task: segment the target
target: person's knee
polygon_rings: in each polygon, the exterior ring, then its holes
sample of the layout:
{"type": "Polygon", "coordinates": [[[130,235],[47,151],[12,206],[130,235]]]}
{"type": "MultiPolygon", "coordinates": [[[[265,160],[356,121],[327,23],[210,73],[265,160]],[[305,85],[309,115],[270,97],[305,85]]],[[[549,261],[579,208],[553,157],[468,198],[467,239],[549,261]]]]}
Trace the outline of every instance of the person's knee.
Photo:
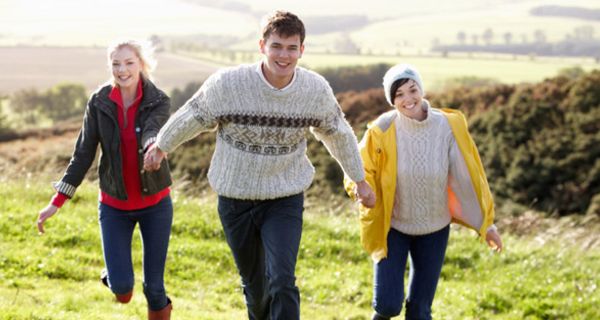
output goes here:
{"type": "Polygon", "coordinates": [[[402,301],[395,303],[391,301],[375,301],[373,304],[374,309],[376,313],[386,318],[391,318],[397,316],[401,313],[402,307],[402,301]]]}
{"type": "Polygon", "coordinates": [[[115,294],[119,294],[121,295],[126,294],[132,291],[134,286],[134,284],[132,280],[124,279],[115,279],[109,278],[109,282],[111,291],[115,294]]]}
{"type": "Polygon", "coordinates": [[[269,290],[272,295],[279,293],[279,292],[293,290],[291,291],[297,290],[295,283],[296,278],[292,275],[278,275],[271,278],[269,282],[269,290]]]}
{"type": "Polygon", "coordinates": [[[260,280],[250,281],[242,283],[243,290],[245,295],[254,296],[258,297],[266,294],[266,290],[265,285],[266,280],[260,280]]]}

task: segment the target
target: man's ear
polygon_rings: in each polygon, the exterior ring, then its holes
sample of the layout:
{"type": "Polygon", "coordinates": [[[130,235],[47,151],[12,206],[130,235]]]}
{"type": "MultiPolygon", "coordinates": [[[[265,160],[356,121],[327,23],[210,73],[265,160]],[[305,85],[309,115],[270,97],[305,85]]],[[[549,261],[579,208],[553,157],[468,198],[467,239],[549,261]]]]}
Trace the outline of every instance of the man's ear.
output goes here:
{"type": "Polygon", "coordinates": [[[260,39],[259,42],[259,49],[262,54],[265,54],[265,47],[266,43],[264,39],[260,39]]]}

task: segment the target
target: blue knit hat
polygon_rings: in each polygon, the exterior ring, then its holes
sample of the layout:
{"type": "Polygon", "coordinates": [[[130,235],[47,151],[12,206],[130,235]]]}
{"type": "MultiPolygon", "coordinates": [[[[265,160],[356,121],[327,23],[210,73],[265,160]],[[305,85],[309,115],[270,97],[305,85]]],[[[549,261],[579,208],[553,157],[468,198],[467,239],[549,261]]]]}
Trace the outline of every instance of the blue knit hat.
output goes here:
{"type": "Polygon", "coordinates": [[[409,64],[398,64],[389,69],[386,73],[383,78],[383,84],[385,95],[385,97],[389,104],[393,106],[391,94],[391,88],[395,81],[405,78],[414,80],[417,84],[423,96],[425,95],[425,90],[419,73],[415,67],[409,64]]]}

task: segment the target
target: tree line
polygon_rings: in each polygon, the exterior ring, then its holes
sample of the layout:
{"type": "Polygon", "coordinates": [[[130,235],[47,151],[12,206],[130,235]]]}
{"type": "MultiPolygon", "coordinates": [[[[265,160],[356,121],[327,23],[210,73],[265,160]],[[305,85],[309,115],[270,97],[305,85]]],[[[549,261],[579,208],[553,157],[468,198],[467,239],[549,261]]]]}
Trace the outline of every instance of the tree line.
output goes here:
{"type": "Polygon", "coordinates": [[[544,5],[542,6],[538,6],[531,9],[530,13],[535,16],[547,16],[566,17],[577,18],[585,20],[600,20],[600,9],[592,9],[581,7],[571,6],[549,5],[544,5]]]}
{"type": "Polygon", "coordinates": [[[572,32],[565,35],[565,39],[552,43],[547,41],[547,36],[545,31],[541,29],[537,29],[530,35],[524,33],[516,35],[511,32],[505,32],[501,34],[496,34],[492,28],[487,28],[481,33],[468,33],[464,31],[459,31],[456,36],[456,42],[452,44],[444,44],[438,39],[434,40],[432,46],[432,50],[436,52],[441,52],[445,54],[449,52],[466,52],[470,53],[481,52],[499,53],[525,55],[550,56],[587,56],[595,58],[600,62],[600,41],[595,36],[595,28],[591,25],[584,25],[574,28],[572,32]]]}

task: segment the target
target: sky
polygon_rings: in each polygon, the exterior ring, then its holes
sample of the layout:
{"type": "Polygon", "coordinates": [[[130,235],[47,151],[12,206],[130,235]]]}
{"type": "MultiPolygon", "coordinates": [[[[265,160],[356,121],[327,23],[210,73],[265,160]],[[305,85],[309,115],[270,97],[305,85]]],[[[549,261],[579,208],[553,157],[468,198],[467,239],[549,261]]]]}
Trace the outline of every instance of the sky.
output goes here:
{"type": "Polygon", "coordinates": [[[84,45],[106,45],[108,39],[119,37],[140,37],[158,33],[175,35],[197,33],[242,35],[256,28],[256,22],[252,18],[240,13],[225,12],[221,10],[203,7],[184,1],[146,0],[142,1],[120,0],[103,0],[102,2],[85,0],[54,0],[50,1],[20,0],[0,0],[0,44],[8,45],[22,43],[61,45],[79,44],[84,45]]]}
{"type": "MultiPolygon", "coordinates": [[[[382,33],[401,33],[407,40],[413,32],[415,37],[428,38],[421,42],[429,44],[433,35],[438,32],[444,36],[454,38],[459,26],[479,32],[486,27],[502,28],[514,24],[528,23],[522,19],[518,21],[508,18],[526,15],[530,7],[547,4],[568,5],[564,1],[554,0],[455,0],[451,1],[429,0],[302,0],[222,0],[104,0],[100,2],[89,0],[0,0],[0,46],[26,45],[77,46],[105,46],[116,38],[129,37],[147,37],[153,34],[174,36],[194,34],[213,35],[227,35],[239,38],[257,38],[260,16],[275,9],[284,9],[294,12],[301,17],[357,15],[365,16],[371,21],[380,20],[386,23],[373,24],[351,35],[358,42],[368,41],[368,37],[381,37],[382,33]]],[[[568,4],[600,9],[599,0],[571,0],[568,4]]]]}

